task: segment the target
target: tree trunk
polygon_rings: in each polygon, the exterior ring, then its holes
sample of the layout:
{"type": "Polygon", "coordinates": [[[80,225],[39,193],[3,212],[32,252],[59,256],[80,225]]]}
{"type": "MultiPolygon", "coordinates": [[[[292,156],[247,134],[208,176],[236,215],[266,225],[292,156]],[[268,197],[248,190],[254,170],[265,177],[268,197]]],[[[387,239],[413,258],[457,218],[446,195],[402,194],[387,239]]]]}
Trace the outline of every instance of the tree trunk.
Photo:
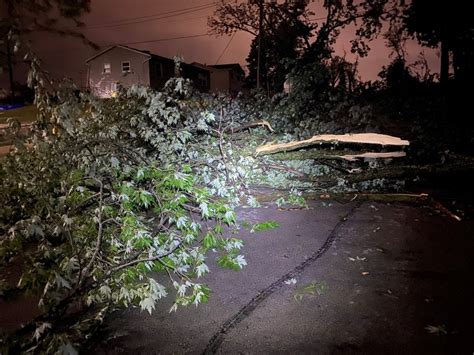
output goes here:
{"type": "Polygon", "coordinates": [[[447,44],[445,40],[441,41],[441,54],[440,79],[440,83],[445,86],[449,78],[449,49],[447,44]]]}
{"type": "Polygon", "coordinates": [[[14,79],[13,68],[10,38],[12,27],[12,23],[14,16],[14,7],[13,0],[7,0],[8,22],[8,29],[7,33],[5,37],[6,49],[6,53],[7,65],[9,74],[9,78],[10,90],[12,98],[15,96],[14,83],[14,79]]]}
{"type": "Polygon", "coordinates": [[[258,7],[259,5],[259,25],[258,40],[258,44],[257,65],[257,89],[260,89],[261,70],[262,44],[263,29],[264,9],[263,0],[259,0],[258,7]]]}
{"type": "Polygon", "coordinates": [[[10,40],[7,34],[6,42],[5,40],[6,46],[6,50],[7,64],[9,77],[10,91],[11,97],[14,98],[15,94],[14,76],[13,71],[12,57],[10,44],[10,40]]]}

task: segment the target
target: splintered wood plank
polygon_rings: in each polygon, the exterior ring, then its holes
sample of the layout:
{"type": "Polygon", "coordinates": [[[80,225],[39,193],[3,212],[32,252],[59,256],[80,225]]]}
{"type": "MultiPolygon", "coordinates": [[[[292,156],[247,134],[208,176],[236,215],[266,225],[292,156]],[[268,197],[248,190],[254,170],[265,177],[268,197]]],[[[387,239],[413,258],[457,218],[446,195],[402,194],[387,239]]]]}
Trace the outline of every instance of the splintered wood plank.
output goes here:
{"type": "Polygon", "coordinates": [[[291,151],[302,148],[324,143],[344,143],[369,144],[387,146],[407,146],[410,144],[408,140],[402,140],[401,138],[393,136],[375,133],[360,133],[356,134],[350,134],[336,135],[332,134],[316,135],[309,139],[300,141],[294,141],[286,143],[274,144],[268,144],[260,146],[256,148],[256,153],[261,155],[270,154],[281,152],[291,151]]]}
{"type": "Polygon", "coordinates": [[[334,156],[348,161],[355,161],[358,159],[370,158],[377,159],[388,159],[393,158],[406,157],[406,152],[402,151],[398,151],[394,152],[367,152],[359,154],[346,155],[334,156]]]}

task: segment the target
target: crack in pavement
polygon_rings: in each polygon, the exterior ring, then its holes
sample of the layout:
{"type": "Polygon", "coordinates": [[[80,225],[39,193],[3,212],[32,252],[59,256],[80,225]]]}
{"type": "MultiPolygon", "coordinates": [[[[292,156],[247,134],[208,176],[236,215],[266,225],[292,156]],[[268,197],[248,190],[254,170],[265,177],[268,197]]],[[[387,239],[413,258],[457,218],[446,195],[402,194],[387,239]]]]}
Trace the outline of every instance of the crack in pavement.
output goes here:
{"type": "Polygon", "coordinates": [[[339,230],[363,203],[363,201],[359,201],[351,208],[349,212],[344,215],[331,231],[322,246],[303,262],[282,276],[277,280],[261,291],[236,313],[224,323],[216,333],[212,337],[209,341],[203,353],[204,354],[216,354],[226,335],[230,331],[253,312],[261,303],[281,287],[285,281],[300,274],[310,265],[325,254],[333,245],[337,237],[337,233],[339,230]]]}

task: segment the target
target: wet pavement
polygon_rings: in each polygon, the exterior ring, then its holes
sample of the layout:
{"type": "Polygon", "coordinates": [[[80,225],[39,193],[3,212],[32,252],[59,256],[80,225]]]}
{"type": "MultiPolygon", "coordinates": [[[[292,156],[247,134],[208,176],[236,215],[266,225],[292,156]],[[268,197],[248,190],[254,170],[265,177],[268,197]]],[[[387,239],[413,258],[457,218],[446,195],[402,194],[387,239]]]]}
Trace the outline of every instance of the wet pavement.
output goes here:
{"type": "Polygon", "coordinates": [[[271,219],[279,222],[280,228],[257,233],[242,229],[240,237],[245,240],[245,254],[249,266],[239,272],[213,267],[204,280],[213,291],[209,302],[198,307],[181,308],[175,313],[168,313],[173,301],[169,298],[160,304],[152,315],[136,309],[118,312],[110,316],[92,351],[96,353],[132,353],[139,354],[172,353],[306,353],[327,354],[366,353],[379,354],[462,353],[471,354],[474,350],[474,328],[471,324],[473,318],[474,220],[458,221],[436,212],[432,207],[401,203],[360,202],[356,200],[348,203],[313,201],[307,210],[245,209],[239,212],[240,218],[251,224],[271,219]]]}

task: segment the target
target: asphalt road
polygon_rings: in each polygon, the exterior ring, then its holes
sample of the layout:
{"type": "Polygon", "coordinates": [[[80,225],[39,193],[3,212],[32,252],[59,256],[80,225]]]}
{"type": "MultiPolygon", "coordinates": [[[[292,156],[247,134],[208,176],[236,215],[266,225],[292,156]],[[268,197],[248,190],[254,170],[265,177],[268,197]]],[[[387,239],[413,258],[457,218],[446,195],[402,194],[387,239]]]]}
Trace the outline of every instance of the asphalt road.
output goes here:
{"type": "Polygon", "coordinates": [[[281,211],[275,208],[240,210],[240,218],[251,223],[272,219],[280,223],[280,228],[257,233],[242,230],[240,237],[245,240],[245,251],[248,265],[241,273],[213,267],[205,281],[213,291],[210,301],[198,307],[181,308],[175,313],[169,313],[171,299],[161,302],[153,315],[135,309],[115,313],[107,320],[105,330],[97,338],[97,343],[90,351],[109,354],[202,353],[305,353],[328,354],[364,353],[381,354],[461,353],[472,354],[474,350],[473,304],[474,296],[473,276],[474,266],[474,220],[459,222],[428,207],[397,203],[352,202],[345,204],[318,201],[311,203],[308,210],[281,211]]]}

